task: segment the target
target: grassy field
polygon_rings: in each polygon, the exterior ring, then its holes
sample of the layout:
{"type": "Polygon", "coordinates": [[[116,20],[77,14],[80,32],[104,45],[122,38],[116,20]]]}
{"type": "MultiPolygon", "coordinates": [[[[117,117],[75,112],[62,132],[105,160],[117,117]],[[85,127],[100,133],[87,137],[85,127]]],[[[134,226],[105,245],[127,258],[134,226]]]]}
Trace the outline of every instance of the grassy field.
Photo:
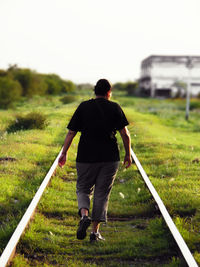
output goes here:
{"type": "MultiPolygon", "coordinates": [[[[176,246],[134,164],[130,169],[126,171],[121,165],[111,195],[108,216],[109,220],[107,224],[102,226],[102,235],[106,237],[106,242],[92,245],[88,242],[88,238],[83,241],[76,240],[76,231],[78,220],[75,187],[76,176],[75,161],[77,146],[79,136],[77,136],[69,151],[67,165],[62,170],[58,168],[49,186],[45,192],[32,222],[17,247],[17,254],[13,261],[12,266],[175,266],[182,266],[176,246]]],[[[200,109],[197,100],[193,100],[193,109],[188,123],[184,118],[184,100],[164,100],[142,99],[114,95],[113,100],[121,103],[130,123],[129,128],[132,139],[132,147],[167,208],[182,235],[192,252],[196,260],[200,265],[200,234],[199,230],[200,220],[200,184],[199,177],[200,155],[200,123],[198,119],[200,109]]],[[[18,105],[15,110],[0,111],[0,136],[1,144],[0,157],[12,157],[14,161],[0,161],[0,183],[2,190],[0,198],[0,250],[2,251],[16,226],[49,168],[53,162],[63,143],[66,132],[65,127],[80,100],[89,96],[82,96],[76,103],[64,105],[55,97],[46,99],[37,97],[18,105]],[[49,124],[46,130],[30,130],[6,134],[6,129],[16,114],[25,114],[34,110],[38,110],[47,116],[49,124]]],[[[118,136],[121,153],[121,159],[123,159],[123,146],[118,136]]]]}

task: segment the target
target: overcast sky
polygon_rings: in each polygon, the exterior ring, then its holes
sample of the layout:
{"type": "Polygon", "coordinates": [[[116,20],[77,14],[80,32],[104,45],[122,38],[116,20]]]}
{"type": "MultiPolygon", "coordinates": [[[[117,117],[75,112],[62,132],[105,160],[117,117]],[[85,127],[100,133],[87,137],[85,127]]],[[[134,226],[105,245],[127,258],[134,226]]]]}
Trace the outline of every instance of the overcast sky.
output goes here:
{"type": "Polygon", "coordinates": [[[142,60],[150,55],[200,55],[200,14],[200,0],[0,0],[0,68],[5,69],[11,64],[16,64],[20,67],[30,68],[42,73],[56,73],[65,79],[69,79],[76,83],[83,83],[87,82],[94,83],[100,78],[107,78],[113,83],[120,81],[136,80],[140,74],[140,65],[142,60]]]}

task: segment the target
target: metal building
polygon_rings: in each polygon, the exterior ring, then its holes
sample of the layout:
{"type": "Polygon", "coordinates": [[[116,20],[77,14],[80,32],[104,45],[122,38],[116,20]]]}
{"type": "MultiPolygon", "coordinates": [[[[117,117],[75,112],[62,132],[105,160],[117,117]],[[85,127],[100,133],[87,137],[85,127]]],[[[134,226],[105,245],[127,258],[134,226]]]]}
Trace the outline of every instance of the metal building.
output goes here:
{"type": "Polygon", "coordinates": [[[141,73],[139,82],[140,86],[140,91],[141,95],[145,96],[158,97],[165,97],[184,96],[186,87],[189,79],[190,79],[190,86],[191,90],[190,95],[192,96],[196,96],[200,94],[200,56],[171,56],[153,55],[144,59],[141,64],[141,73]]]}

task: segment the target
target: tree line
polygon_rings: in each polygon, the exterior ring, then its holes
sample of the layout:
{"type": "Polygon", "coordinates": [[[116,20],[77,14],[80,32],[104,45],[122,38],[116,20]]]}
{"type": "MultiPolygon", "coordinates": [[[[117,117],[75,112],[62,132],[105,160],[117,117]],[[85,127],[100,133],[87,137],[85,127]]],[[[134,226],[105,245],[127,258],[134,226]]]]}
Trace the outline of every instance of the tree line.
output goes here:
{"type": "MultiPolygon", "coordinates": [[[[29,98],[35,95],[59,95],[73,92],[76,90],[82,90],[86,88],[89,89],[93,88],[93,85],[89,84],[83,84],[75,85],[72,81],[68,80],[64,80],[56,74],[42,74],[27,68],[20,68],[16,65],[10,65],[7,70],[0,69],[0,109],[6,109],[13,106],[13,103],[17,102],[21,97],[25,97],[29,98]]],[[[113,89],[126,92],[129,95],[137,95],[137,90],[138,86],[137,82],[132,82],[120,83],[121,82],[113,84],[113,89]]]]}
{"type": "Polygon", "coordinates": [[[72,81],[68,80],[67,81],[62,79],[56,74],[41,74],[29,69],[25,68],[20,68],[16,65],[12,65],[6,70],[0,70],[0,108],[7,108],[11,107],[14,102],[20,99],[20,97],[26,97],[30,98],[34,95],[57,95],[63,93],[67,93],[72,92],[76,89],[76,85],[72,81]]]}

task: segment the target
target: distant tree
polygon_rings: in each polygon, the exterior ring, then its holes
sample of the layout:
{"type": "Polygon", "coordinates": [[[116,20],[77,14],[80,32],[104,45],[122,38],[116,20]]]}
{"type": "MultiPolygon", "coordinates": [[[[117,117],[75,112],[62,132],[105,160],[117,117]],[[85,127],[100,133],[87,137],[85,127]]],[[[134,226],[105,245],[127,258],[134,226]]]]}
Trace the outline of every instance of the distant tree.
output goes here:
{"type": "Polygon", "coordinates": [[[117,82],[119,83],[115,83],[113,86],[113,90],[117,90],[124,91],[125,89],[125,83],[117,82]]]}
{"type": "Polygon", "coordinates": [[[15,66],[10,66],[9,70],[8,68],[8,73],[9,77],[13,79],[18,81],[21,85],[22,89],[22,95],[27,97],[31,97],[34,95],[43,95],[46,93],[47,89],[47,85],[45,82],[44,76],[33,71],[29,69],[21,69],[17,67],[14,65],[15,66]]]}
{"type": "Polygon", "coordinates": [[[8,77],[0,77],[0,108],[6,109],[12,106],[14,101],[16,101],[20,98],[22,91],[21,85],[20,85],[18,81],[14,81],[12,80],[8,77]]]}
{"type": "Polygon", "coordinates": [[[11,72],[18,69],[18,65],[16,64],[9,64],[8,70],[6,71],[11,72]]]}
{"type": "Polygon", "coordinates": [[[72,92],[76,90],[76,85],[71,81],[70,80],[66,81],[62,80],[62,87],[61,91],[64,93],[67,93],[72,92]]]}
{"type": "Polygon", "coordinates": [[[94,85],[93,85],[89,83],[80,83],[82,84],[78,84],[77,87],[78,90],[93,90],[94,89],[94,85]]]}
{"type": "Polygon", "coordinates": [[[131,81],[124,83],[119,82],[114,84],[113,87],[114,90],[120,90],[125,92],[129,95],[136,95],[137,93],[138,86],[138,82],[129,82],[131,81]]]}
{"type": "Polygon", "coordinates": [[[42,95],[47,94],[56,95],[62,93],[66,93],[74,91],[76,89],[76,85],[71,81],[66,81],[60,78],[58,75],[54,74],[40,74],[32,70],[19,68],[16,64],[12,65],[9,65],[9,67],[6,71],[0,70],[0,77],[4,76],[8,77],[12,80],[18,81],[20,83],[22,90],[22,96],[28,97],[32,97],[34,95],[42,95]]]}
{"type": "Polygon", "coordinates": [[[173,85],[177,87],[178,88],[180,88],[186,90],[187,86],[188,85],[184,82],[182,81],[176,81],[176,83],[175,81],[173,85]]]}
{"type": "Polygon", "coordinates": [[[46,84],[44,75],[35,73],[33,76],[31,87],[32,88],[32,92],[35,96],[35,94],[39,95],[43,95],[46,94],[48,87],[47,82],[46,84]]]}
{"type": "Polygon", "coordinates": [[[3,70],[0,69],[0,77],[4,77],[7,76],[7,71],[3,70]]]}
{"type": "Polygon", "coordinates": [[[178,81],[175,81],[173,85],[172,85],[174,89],[173,91],[174,93],[173,97],[177,98],[180,97],[184,97],[186,93],[187,85],[185,82],[177,80],[178,81]]]}
{"type": "Polygon", "coordinates": [[[138,83],[136,82],[128,82],[126,83],[125,84],[125,90],[126,90],[128,95],[135,95],[138,93],[136,92],[138,88],[138,83]]]}
{"type": "Polygon", "coordinates": [[[50,94],[55,95],[61,93],[61,92],[63,88],[62,80],[61,79],[58,75],[54,74],[48,74],[50,75],[46,75],[45,80],[45,81],[47,84],[47,93],[50,94]]]}
{"type": "Polygon", "coordinates": [[[34,76],[30,69],[16,69],[12,71],[15,80],[16,80],[20,83],[23,90],[22,93],[23,96],[31,96],[35,93],[33,89],[34,76]]]}

